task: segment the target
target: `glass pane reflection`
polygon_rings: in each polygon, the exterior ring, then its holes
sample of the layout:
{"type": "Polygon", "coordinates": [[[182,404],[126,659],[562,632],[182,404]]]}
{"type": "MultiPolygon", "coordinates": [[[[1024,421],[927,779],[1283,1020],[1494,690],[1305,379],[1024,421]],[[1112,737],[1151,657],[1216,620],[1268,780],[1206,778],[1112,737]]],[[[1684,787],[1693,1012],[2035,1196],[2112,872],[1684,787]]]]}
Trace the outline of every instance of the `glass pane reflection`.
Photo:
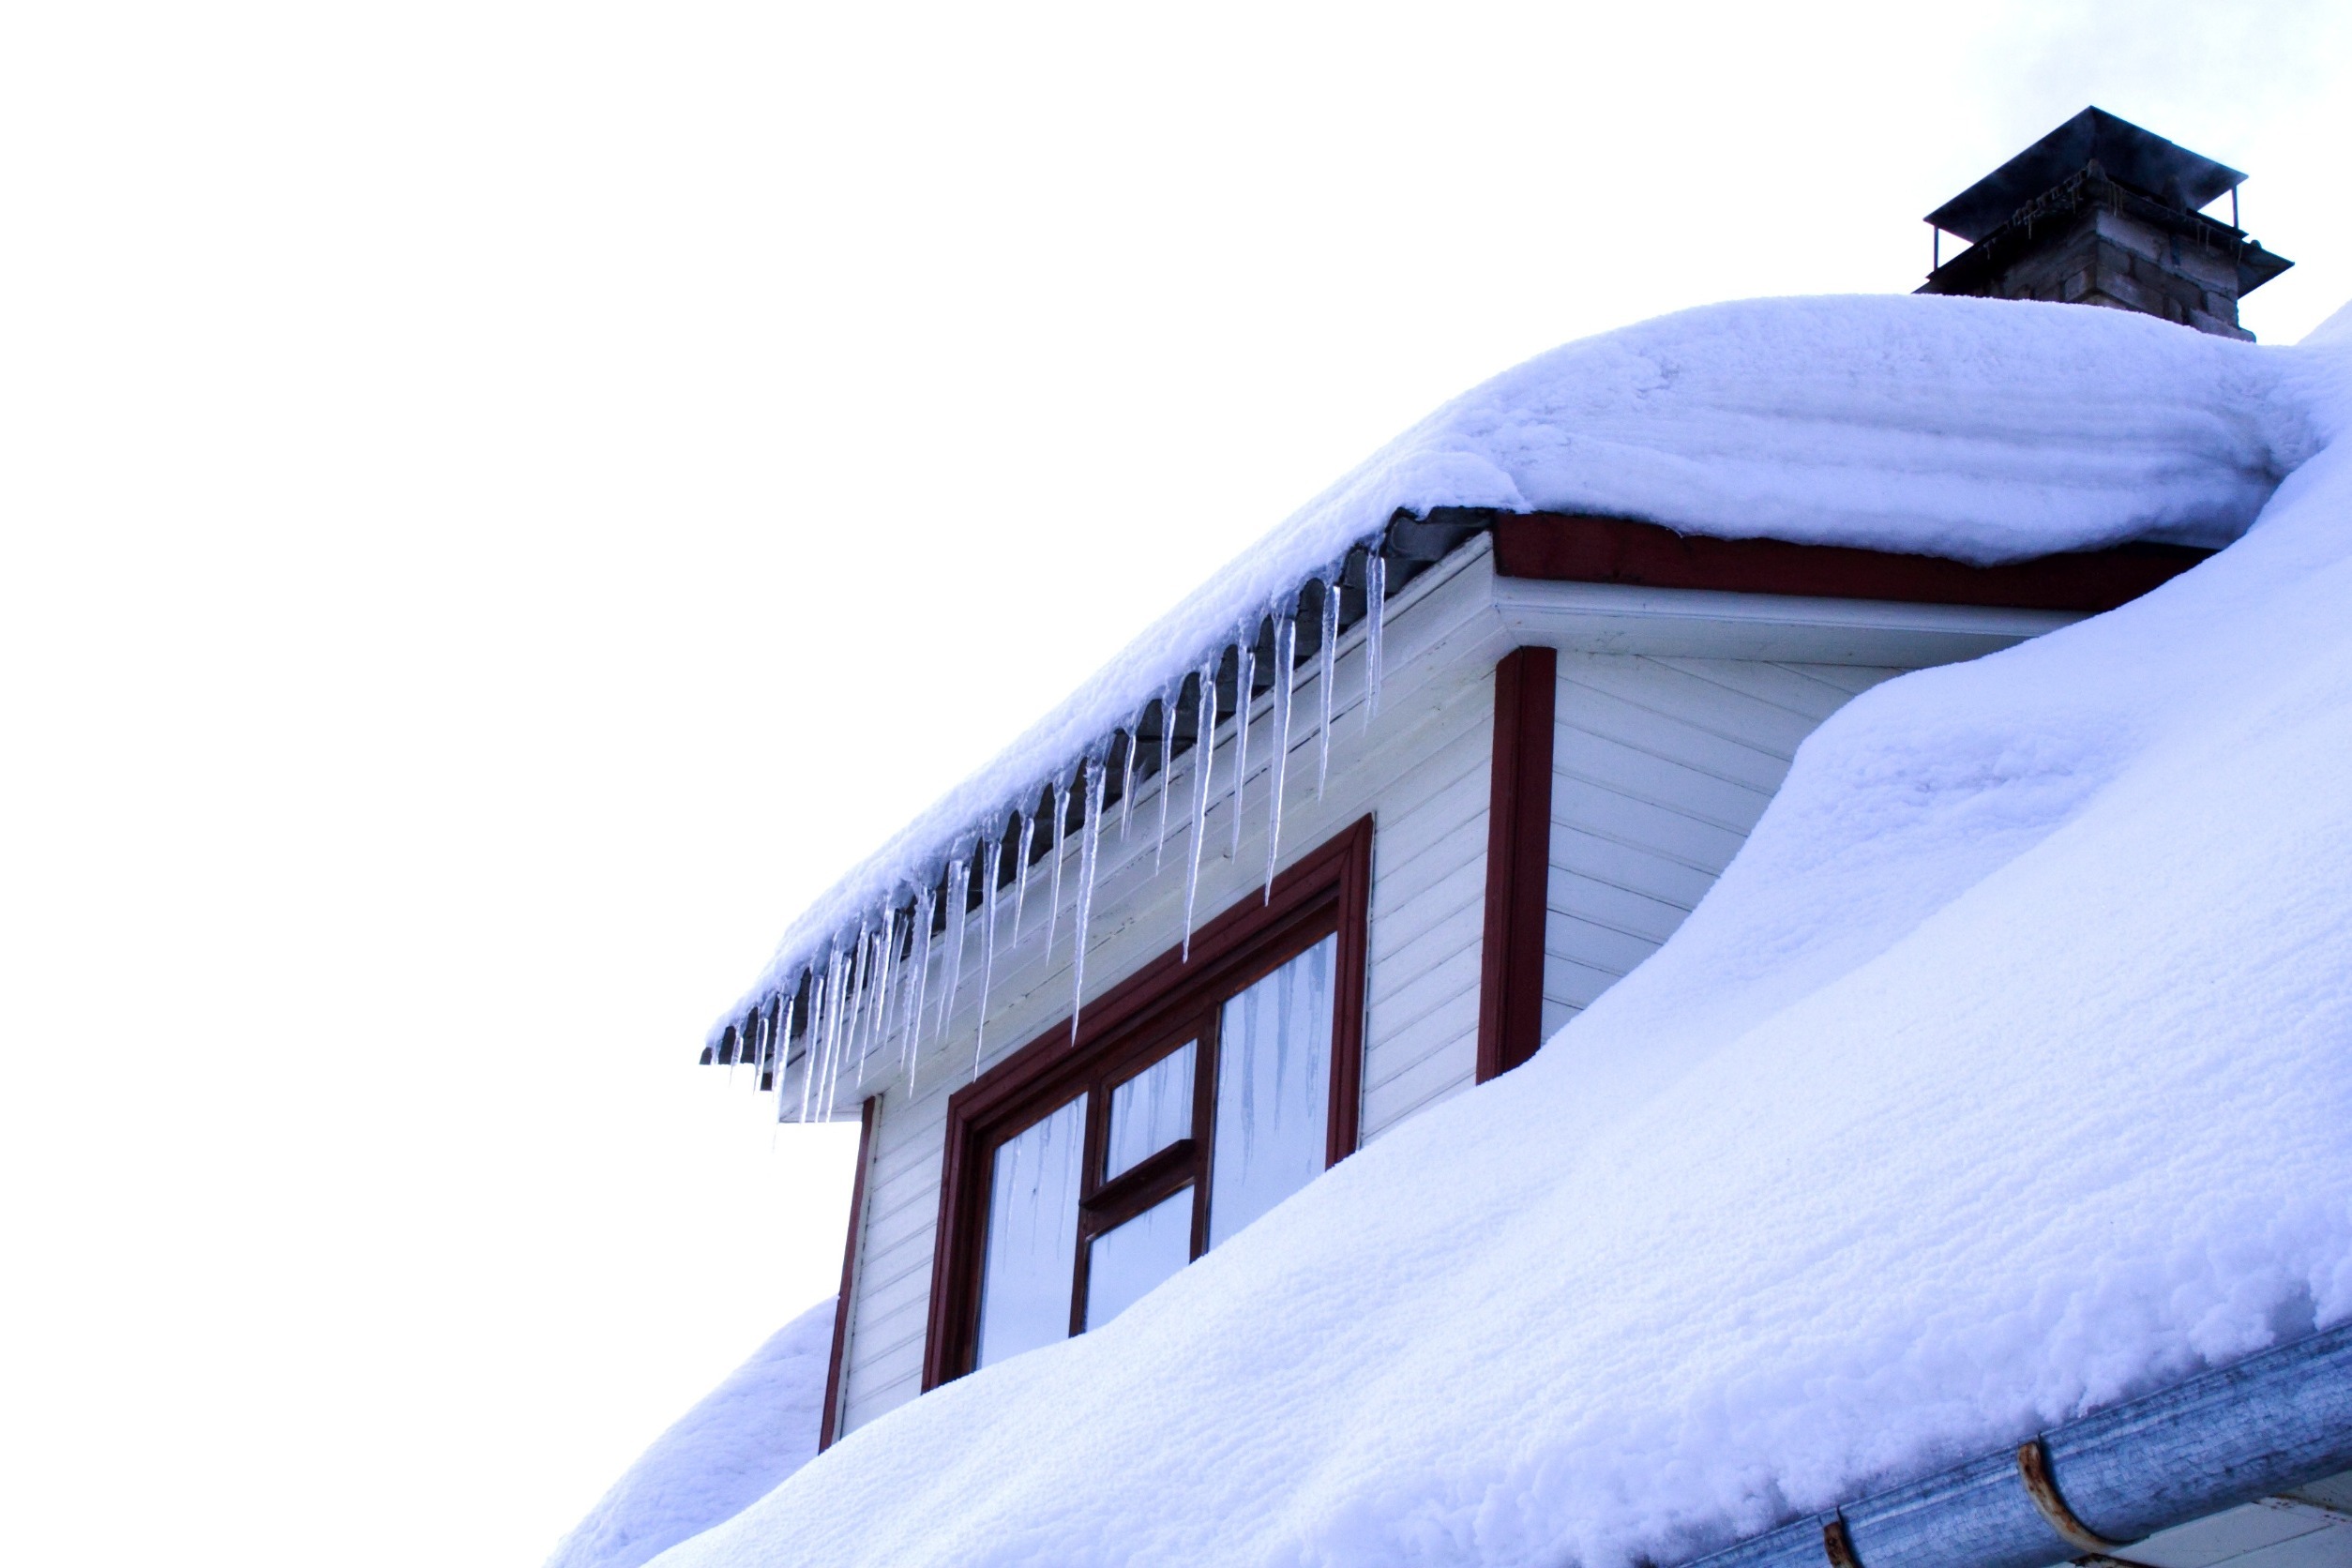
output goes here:
{"type": "Polygon", "coordinates": [[[1209,1243],[1220,1244],[1325,1168],[1336,935],[1319,943],[1224,1003],[1218,1041],[1217,1098],[1209,1243]]]}
{"type": "Polygon", "coordinates": [[[1110,1096],[1104,1178],[1107,1182],[1191,1133],[1196,1041],[1188,1043],[1114,1089],[1110,1096]]]}
{"type": "Polygon", "coordinates": [[[1189,1185],[1091,1243],[1085,1324],[1090,1330],[1108,1321],[1189,1261],[1192,1230],[1193,1187],[1189,1185]]]}
{"type": "Polygon", "coordinates": [[[1068,1336],[1077,1240],[1077,1210],[1084,1137],[1085,1095],[1081,1095],[997,1148],[993,1156],[976,1364],[980,1367],[1068,1336]]]}

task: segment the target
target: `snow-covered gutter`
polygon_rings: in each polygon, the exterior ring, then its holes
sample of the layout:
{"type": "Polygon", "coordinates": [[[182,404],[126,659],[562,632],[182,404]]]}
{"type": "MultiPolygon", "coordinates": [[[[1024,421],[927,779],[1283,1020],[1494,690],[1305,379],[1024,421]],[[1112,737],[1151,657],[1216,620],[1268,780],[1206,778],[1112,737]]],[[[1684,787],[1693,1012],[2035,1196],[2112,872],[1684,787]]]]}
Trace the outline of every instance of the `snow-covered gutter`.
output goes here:
{"type": "Polygon", "coordinates": [[[2060,1533],[2065,1519],[2116,1544],[2130,1541],[2352,1468],[2352,1325],[2347,1323],[2044,1433],[2056,1519],[2044,1516],[2027,1483],[2019,1451],[2004,1449],[1944,1472],[1845,1505],[1832,1515],[1811,1516],[1689,1563],[1683,1568],[2033,1568],[2094,1553],[2090,1542],[2060,1533]]]}

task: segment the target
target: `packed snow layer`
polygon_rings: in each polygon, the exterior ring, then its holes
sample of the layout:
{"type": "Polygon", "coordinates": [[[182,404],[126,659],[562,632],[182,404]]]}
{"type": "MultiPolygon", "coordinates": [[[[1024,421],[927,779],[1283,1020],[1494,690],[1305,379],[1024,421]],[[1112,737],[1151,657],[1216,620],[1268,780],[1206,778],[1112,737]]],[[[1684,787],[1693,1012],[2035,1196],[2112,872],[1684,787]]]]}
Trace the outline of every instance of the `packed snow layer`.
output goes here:
{"type": "Polygon", "coordinates": [[[555,1550],[546,1568],[637,1568],[674,1545],[734,1516],[816,1455],[836,1305],[830,1298],[812,1306],[775,1334],[737,1370],[656,1440],[555,1550]]]}
{"type": "Polygon", "coordinates": [[[1458,506],[1583,512],[1644,519],[1693,533],[1863,547],[1987,564],[2146,538],[2219,546],[2237,536],[2314,440],[2298,401],[2280,393],[2278,361],[2261,350],[2116,310],[1934,296],[1853,296],[1753,301],[1694,309],[1567,345],[1522,365],[1444,406],[1312,501],[1146,631],[1077,693],[843,880],[793,924],[760,983],[729,1014],[736,1019],[909,882],[933,878],[958,837],[1072,764],[1285,594],[1379,532],[1396,512],[1458,506]]]}
{"type": "MultiPolygon", "coordinates": [[[[2161,333],[2202,364],[2209,417],[2169,425],[2192,455],[2266,424],[2272,396],[2314,411],[2308,428],[2337,444],[2299,467],[2236,546],[2133,605],[1978,662],[1907,675],[1862,695],[1811,737],[1747,846],[1675,938],[1516,1071],[1453,1100],[1349,1159],[1101,1330],[950,1383],[858,1431],[736,1519],[671,1551],[660,1568],[803,1564],[1618,1564],[1678,1560],[2352,1315],[2352,345],[2239,351],[2131,317],[2015,311],[2087,393],[2107,351],[2127,385],[2161,333]]],[[[2058,425],[2063,400],[2031,380],[2013,395],[2058,425]]],[[[2148,485],[2173,473],[2151,437],[2136,462],[2148,485]]],[[[2020,456],[2090,440],[2088,416],[2020,456]]],[[[2175,411],[2198,404],[2197,389],[2169,379],[2175,411]]],[[[1954,318],[2004,330],[2000,307],[1954,318]]]]}

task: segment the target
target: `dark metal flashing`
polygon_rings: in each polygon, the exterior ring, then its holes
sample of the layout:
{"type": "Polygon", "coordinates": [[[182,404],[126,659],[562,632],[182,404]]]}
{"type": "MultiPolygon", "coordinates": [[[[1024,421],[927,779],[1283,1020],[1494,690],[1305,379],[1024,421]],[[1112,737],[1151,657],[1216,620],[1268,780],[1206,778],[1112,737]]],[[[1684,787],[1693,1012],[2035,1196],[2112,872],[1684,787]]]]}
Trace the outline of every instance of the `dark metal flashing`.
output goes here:
{"type": "Polygon", "coordinates": [[[2237,188],[2247,175],[2097,108],[2089,106],[1927,216],[1928,223],[1974,243],[2007,222],[2018,209],[2096,161],[2111,178],[2175,208],[2193,213],[2237,188]]]}

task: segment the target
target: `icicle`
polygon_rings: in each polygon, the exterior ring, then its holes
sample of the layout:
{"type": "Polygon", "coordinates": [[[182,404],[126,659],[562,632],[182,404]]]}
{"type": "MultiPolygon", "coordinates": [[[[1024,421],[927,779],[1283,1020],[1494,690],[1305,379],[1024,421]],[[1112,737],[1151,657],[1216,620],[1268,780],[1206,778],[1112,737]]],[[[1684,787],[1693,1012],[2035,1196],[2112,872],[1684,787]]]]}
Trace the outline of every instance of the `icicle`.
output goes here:
{"type": "Polygon", "coordinates": [[[1018,944],[1022,927],[1022,916],[1029,876],[1036,820],[1035,811],[1030,810],[1020,814],[1021,822],[1018,851],[1016,906],[1010,941],[1018,944]]]}
{"type": "Polygon", "coordinates": [[[1077,1040],[1079,1013],[1083,999],[1083,975],[1092,900],[1099,856],[1099,841],[1108,768],[1107,758],[1090,759],[1085,765],[1086,815],[1074,922],[1072,1042],[1077,1040]]]}
{"type": "Polygon", "coordinates": [[[1138,751],[1142,713],[1140,709],[1125,732],[1125,747],[1123,761],[1120,838],[1123,843],[1127,840],[1132,812],[1137,756],[1138,751]]]}
{"type": "Polygon", "coordinates": [[[1264,902],[1270,903],[1277,855],[1289,746],[1296,630],[1294,596],[1276,600],[1273,608],[1274,635],[1271,725],[1271,735],[1276,749],[1270,766],[1269,797],[1269,836],[1264,902]]]}
{"type": "Polygon", "coordinates": [[[1193,803],[1185,902],[1185,927],[1183,947],[1184,960],[1188,962],[1190,936],[1192,932],[1214,753],[1214,735],[1216,719],[1216,666],[1219,660],[1213,657],[1199,671],[1199,693],[1198,701],[1193,803]]]}
{"type": "Polygon", "coordinates": [[[882,928],[878,939],[880,942],[878,976],[875,985],[875,998],[866,1056],[861,1058],[859,1082],[864,1083],[866,1063],[875,1048],[882,1044],[886,1034],[889,990],[895,966],[897,931],[897,914],[894,903],[886,902],[882,913],[882,928]]]}
{"type": "Polygon", "coordinates": [[[1340,570],[1334,566],[1323,584],[1320,629],[1319,691],[1320,709],[1319,728],[1319,750],[1317,784],[1318,802],[1323,798],[1329,767],[1335,676],[1336,649],[1340,620],[1340,570]]]}
{"type": "Polygon", "coordinates": [[[910,903],[907,912],[906,953],[900,963],[899,1017],[896,1029],[903,1067],[918,1029],[922,1011],[920,996],[924,988],[924,970],[927,961],[927,927],[922,921],[922,912],[929,889],[918,884],[910,888],[910,903]]]}
{"type": "Polygon", "coordinates": [[[811,969],[808,972],[809,984],[809,1000],[806,1009],[803,1084],[799,1121],[805,1124],[809,1119],[813,1092],[819,1074],[821,1063],[819,1023],[824,993],[824,979],[811,969]]]}
{"type": "Polygon", "coordinates": [[[776,1000],[773,1051],[774,1055],[773,1079],[770,1086],[774,1094],[776,1108],[776,1121],[780,1123],[784,1120],[790,1023],[792,1004],[790,992],[780,992],[776,1000]]]}
{"type": "Polygon", "coordinates": [[[839,968],[825,991],[825,1121],[833,1123],[833,1110],[842,1095],[842,1065],[849,1053],[849,991],[858,968],[858,949],[854,948],[837,956],[839,968]]]}
{"type": "Polygon", "coordinates": [[[1154,876],[1163,867],[1172,785],[1177,707],[1181,699],[1182,682],[1181,677],[1159,697],[1161,722],[1161,762],[1158,777],[1159,790],[1158,834],[1155,847],[1154,876]]]}
{"type": "Polygon", "coordinates": [[[758,1057],[759,1076],[755,1078],[755,1091],[774,1089],[774,1076],[780,1065],[780,1052],[776,1051],[778,999],[771,998],[768,1006],[761,1010],[761,1048],[758,1057]]]}
{"type": "Polygon", "coordinates": [[[830,1032],[832,1042],[832,1067],[828,1077],[825,1120],[830,1123],[837,1112],[841,1082],[850,1064],[850,1052],[853,1040],[857,1004],[861,998],[859,980],[859,961],[865,935],[862,928],[857,942],[843,956],[841,976],[836,987],[832,1005],[833,1020],[830,1032]]]}
{"type": "Polygon", "coordinates": [[[796,1121],[805,1123],[812,1118],[820,1066],[820,1042],[818,1019],[822,989],[822,972],[812,964],[805,971],[807,985],[807,999],[800,1010],[803,1033],[800,1104],[796,1121]]]}
{"type": "MultiPolygon", "coordinates": [[[[883,940],[882,979],[874,1012],[874,1042],[877,1049],[886,1049],[891,1034],[890,1005],[894,996],[894,988],[902,984],[901,975],[902,965],[898,956],[901,918],[894,892],[883,907],[883,940]]],[[[909,916],[912,912],[912,897],[910,894],[909,916]]]]}
{"type": "Polygon", "coordinates": [[[830,1076],[831,1057],[831,1019],[839,970],[837,945],[829,949],[824,972],[818,984],[819,1003],[812,1014],[811,1026],[812,1058],[816,1087],[810,1105],[811,1119],[822,1119],[825,1114],[825,1095],[830,1076]]]}
{"type": "Polygon", "coordinates": [[[883,976],[883,990],[876,1008],[878,1046],[886,1045],[890,1037],[890,1007],[897,988],[903,985],[903,964],[900,955],[901,942],[912,915],[912,896],[910,888],[907,907],[903,912],[897,907],[896,891],[884,907],[885,941],[883,976]]]}
{"type": "Polygon", "coordinates": [[[983,1050],[996,946],[998,888],[1005,825],[1001,818],[989,822],[984,850],[984,885],[985,932],[984,963],[980,992],[973,1063],[973,1077],[978,1076],[983,1050]]]}
{"type": "Polygon", "coordinates": [[[833,1053],[833,1021],[839,985],[839,955],[837,947],[829,951],[822,990],[824,1003],[819,1015],[816,1026],[819,1039],[818,1089],[811,1107],[813,1119],[822,1121],[829,1117],[828,1099],[830,1093],[833,1053]]]}
{"type": "Polygon", "coordinates": [[[863,1083],[867,1063],[872,1048],[871,1003],[879,979],[880,958],[879,942],[869,920],[862,918],[856,957],[859,960],[856,981],[852,996],[852,1015],[847,1041],[857,1052],[849,1079],[853,1088],[863,1083]]]}
{"type": "Polygon", "coordinates": [[[787,1088],[791,1061],[791,1045],[793,1019],[802,985],[807,980],[805,972],[784,989],[779,1018],[777,1055],[777,1099],[776,1119],[779,1123],[786,1120],[789,1107],[787,1088]]]}
{"type": "Polygon", "coordinates": [[[948,899],[945,921],[954,937],[947,946],[937,1033],[945,1036],[959,979],[965,940],[971,861],[968,840],[958,840],[948,874],[948,899]]]}
{"type": "Polygon", "coordinates": [[[800,988],[807,983],[807,971],[803,971],[783,990],[783,1020],[776,1025],[776,1122],[790,1122],[792,1117],[786,1092],[786,1078],[792,1071],[792,1018],[800,1009],[800,988]]]}
{"type": "MultiPolygon", "coordinates": [[[[861,1041],[858,1078],[863,1082],[865,1068],[878,1039],[882,1016],[879,1005],[884,970],[887,960],[883,931],[878,927],[869,938],[863,985],[859,998],[859,1033],[861,1041]]],[[[882,927],[887,925],[890,912],[886,904],[877,918],[882,927]]]]}
{"type": "Polygon", "coordinates": [[[931,955],[932,927],[936,910],[936,897],[927,881],[922,888],[916,904],[911,955],[914,973],[908,988],[901,1048],[910,1100],[913,1097],[915,1075],[921,1050],[921,1031],[931,955]]]}
{"type": "Polygon", "coordinates": [[[1235,755],[1232,780],[1232,833],[1229,857],[1237,860],[1242,838],[1242,809],[1246,775],[1246,759],[1250,715],[1254,698],[1256,624],[1254,618],[1244,622],[1237,631],[1237,680],[1235,755]]]}
{"type": "Polygon", "coordinates": [[[850,984],[845,1008],[843,1044],[844,1075],[853,1086],[862,1075],[865,1059],[861,1046],[864,1042],[864,1026],[874,977],[874,957],[869,918],[861,918],[857,938],[851,953],[849,975],[850,984]]]}
{"type": "Polygon", "coordinates": [[[1383,630],[1385,597],[1385,563],[1376,545],[1367,557],[1365,573],[1366,612],[1366,634],[1364,647],[1366,672],[1366,728],[1378,712],[1383,674],[1383,630]]]}
{"type": "Polygon", "coordinates": [[[781,1123],[790,1120],[789,1075],[791,1070],[792,1028],[796,1008],[798,983],[797,979],[782,988],[776,1051],[776,1122],[781,1123]]]}
{"type": "Polygon", "coordinates": [[[845,957],[837,946],[829,958],[828,1003],[825,1027],[826,1064],[821,1119],[829,1123],[833,1118],[837,1092],[838,1078],[844,1053],[843,1022],[855,957],[854,950],[845,957]]]}
{"type": "Polygon", "coordinates": [[[1049,962],[1056,932],[1061,901],[1063,841],[1070,791],[1067,780],[1057,777],[1052,787],[1051,811],[1052,815],[1049,852],[1052,861],[1048,930],[1043,957],[1049,962]]]}

